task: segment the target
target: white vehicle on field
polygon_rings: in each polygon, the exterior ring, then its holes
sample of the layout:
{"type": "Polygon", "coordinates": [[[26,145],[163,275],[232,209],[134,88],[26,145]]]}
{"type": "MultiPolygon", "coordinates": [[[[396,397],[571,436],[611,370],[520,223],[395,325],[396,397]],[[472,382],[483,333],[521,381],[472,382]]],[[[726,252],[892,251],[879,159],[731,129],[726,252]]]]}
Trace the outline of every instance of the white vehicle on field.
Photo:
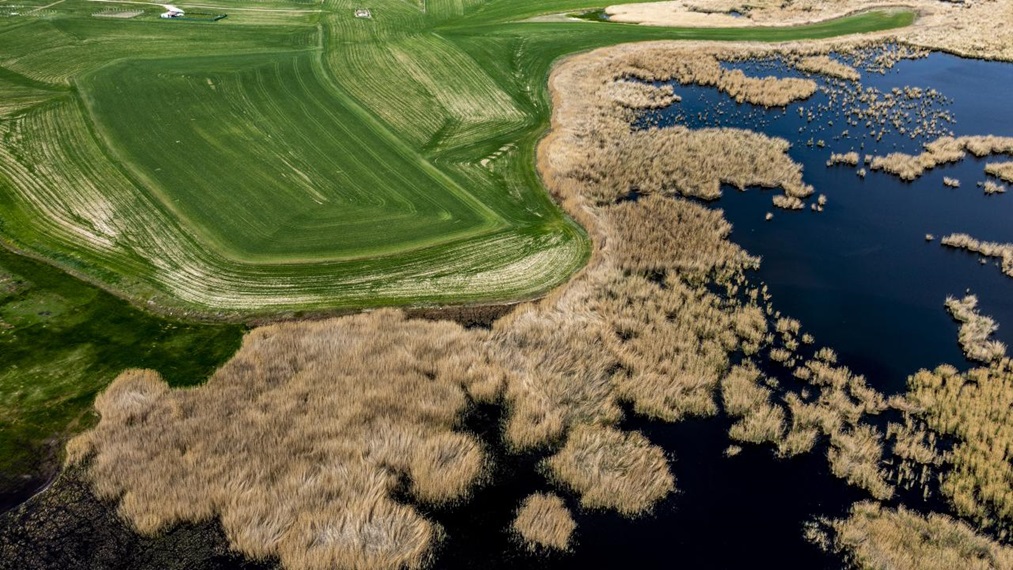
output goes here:
{"type": "Polygon", "coordinates": [[[173,5],[162,5],[167,11],[159,16],[164,19],[179,18],[185,16],[185,12],[181,9],[173,5]]]}

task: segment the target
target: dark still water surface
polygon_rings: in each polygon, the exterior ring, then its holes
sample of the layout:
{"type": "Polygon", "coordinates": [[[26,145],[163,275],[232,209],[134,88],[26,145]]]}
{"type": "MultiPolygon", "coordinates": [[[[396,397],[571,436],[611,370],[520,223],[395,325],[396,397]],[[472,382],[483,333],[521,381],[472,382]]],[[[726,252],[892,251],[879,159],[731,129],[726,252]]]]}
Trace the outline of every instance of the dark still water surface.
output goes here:
{"type": "MultiPolygon", "coordinates": [[[[800,320],[820,345],[833,347],[846,363],[884,393],[902,392],[909,373],[946,362],[968,368],[956,342],[957,326],[942,307],[946,295],[962,296],[968,289],[980,298],[980,310],[1000,322],[998,339],[1013,345],[1013,280],[1002,275],[993,262],[981,266],[976,255],[943,248],[938,239],[950,232],[965,232],[980,239],[1013,242],[1013,194],[987,197],[975,183],[985,180],[982,160],[970,159],[929,172],[912,184],[875,171],[861,179],[853,166],[825,166],[831,152],[858,151],[861,155],[920,151],[922,142],[891,129],[877,142],[862,120],[859,126],[847,125],[846,104],[821,92],[799,106],[773,111],[736,103],[713,89],[675,86],[683,101],[652,116],[663,124],[751,128],[793,141],[792,158],[804,165],[806,181],[829,198],[824,212],[774,210],[771,191],[726,189],[724,197],[714,203],[734,225],[732,239],[764,260],[752,279],[768,284],[775,308],[800,320]],[[943,175],[961,179],[959,190],[943,187],[943,175]],[[824,107],[810,123],[807,110],[824,107]],[[775,213],[772,222],[763,220],[767,211],[775,213]]],[[[670,454],[678,491],[647,517],[631,521],[614,514],[582,511],[573,497],[565,497],[578,522],[574,552],[548,558],[533,556],[511,541],[507,531],[514,510],[530,492],[552,489],[537,469],[537,458],[517,458],[499,451],[497,481],[460,509],[431,514],[447,528],[450,537],[437,560],[437,568],[728,568],[829,569],[843,566],[839,557],[826,555],[803,539],[803,524],[817,516],[841,517],[854,502],[870,498],[829,474],[824,446],[793,460],[776,459],[770,447],[745,446],[738,456],[726,458],[728,419],[722,418],[674,424],[631,419],[625,427],[641,430],[670,454]]],[[[902,61],[884,75],[863,72],[863,86],[884,93],[905,85],[936,89],[945,97],[923,107],[929,112],[946,112],[957,121],[936,125],[957,135],[990,134],[1013,136],[1013,118],[1003,107],[1013,89],[1013,66],[968,60],[935,53],[925,59],[902,61]]],[[[496,417],[478,418],[473,428],[495,441],[496,417]]],[[[784,71],[782,65],[755,63],[740,64],[752,75],[784,71]]],[[[925,510],[926,504],[905,495],[908,506],[925,510]]]]}
{"type": "MultiPolygon", "coordinates": [[[[998,339],[1013,347],[1013,279],[1003,276],[992,259],[982,266],[977,255],[944,247],[938,241],[945,234],[960,232],[988,241],[1013,242],[1013,194],[988,196],[976,184],[985,180],[984,163],[1011,159],[1003,156],[966,160],[929,171],[912,183],[870,169],[864,180],[855,173],[860,166],[825,166],[832,152],[882,155],[897,151],[917,154],[932,136],[913,139],[892,129],[878,143],[864,124],[849,126],[840,99],[832,103],[822,90],[809,100],[782,110],[767,110],[749,105],[738,105],[713,89],[675,86],[683,101],[658,114],[663,124],[678,121],[691,127],[722,126],[754,129],[792,141],[791,157],[804,166],[804,180],[829,199],[825,212],[789,212],[771,207],[772,191],[725,189],[724,197],[714,203],[734,226],[732,240],[764,259],[760,269],[750,276],[769,285],[775,308],[799,320],[818,343],[836,349],[843,362],[867,377],[871,385],[886,393],[903,392],[908,374],[948,362],[960,368],[969,368],[957,344],[957,326],[942,306],[947,295],[961,297],[969,291],[979,297],[979,310],[999,322],[998,339]],[[797,111],[828,105],[811,123],[797,111]],[[962,187],[955,189],[943,186],[943,176],[960,179],[962,187]],[[809,139],[825,141],[825,148],[806,144],[809,139]],[[774,213],[774,220],[764,221],[766,211],[774,213]],[[927,243],[925,234],[933,234],[937,240],[927,243]]],[[[1013,90],[1013,66],[934,53],[923,59],[901,61],[884,75],[863,72],[862,86],[886,92],[907,86],[938,90],[947,100],[933,108],[947,112],[956,122],[939,122],[956,135],[1013,135],[1013,114],[1008,111],[1008,96],[1013,90]]],[[[752,75],[781,74],[777,66],[739,65],[752,75]]]]}

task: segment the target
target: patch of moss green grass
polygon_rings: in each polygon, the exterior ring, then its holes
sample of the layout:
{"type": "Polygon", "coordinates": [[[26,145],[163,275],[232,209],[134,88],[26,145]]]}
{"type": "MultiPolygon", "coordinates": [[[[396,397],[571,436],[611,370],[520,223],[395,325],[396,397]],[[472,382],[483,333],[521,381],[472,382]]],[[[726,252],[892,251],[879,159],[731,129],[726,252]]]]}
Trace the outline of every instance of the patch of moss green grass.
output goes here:
{"type": "Polygon", "coordinates": [[[158,369],[170,384],[183,386],[201,382],[238,349],[244,329],[240,325],[180,323],[148,315],[118,298],[47,265],[0,249],[0,508],[36,483],[39,476],[56,468],[60,459],[56,451],[65,437],[89,426],[95,419],[89,411],[95,396],[124,368],[139,367],[158,369]]]}

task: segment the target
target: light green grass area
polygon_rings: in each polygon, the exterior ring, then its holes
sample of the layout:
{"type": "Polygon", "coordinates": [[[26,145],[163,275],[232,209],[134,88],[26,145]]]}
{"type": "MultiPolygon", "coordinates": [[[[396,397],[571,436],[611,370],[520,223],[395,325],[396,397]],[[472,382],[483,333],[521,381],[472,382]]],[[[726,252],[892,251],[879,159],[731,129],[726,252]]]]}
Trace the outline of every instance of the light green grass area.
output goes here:
{"type": "Polygon", "coordinates": [[[567,53],[627,41],[668,38],[787,40],[891,28],[911,22],[910,12],[873,12],[817,25],[783,29],[685,30],[584,22],[533,23],[521,21],[535,15],[595,8],[586,0],[263,0],[255,3],[209,0],[186,10],[229,15],[218,23],[161,20],[159,4],[65,0],[0,22],[0,234],[10,244],[148,307],[222,317],[347,307],[500,301],[532,297],[560,283],[586,260],[589,249],[585,233],[550,201],[534,171],[534,148],[549,119],[545,79],[552,61],[567,53]],[[144,10],[127,20],[94,15],[119,10],[144,10]],[[356,8],[369,8],[371,18],[355,18],[356,8]]]}

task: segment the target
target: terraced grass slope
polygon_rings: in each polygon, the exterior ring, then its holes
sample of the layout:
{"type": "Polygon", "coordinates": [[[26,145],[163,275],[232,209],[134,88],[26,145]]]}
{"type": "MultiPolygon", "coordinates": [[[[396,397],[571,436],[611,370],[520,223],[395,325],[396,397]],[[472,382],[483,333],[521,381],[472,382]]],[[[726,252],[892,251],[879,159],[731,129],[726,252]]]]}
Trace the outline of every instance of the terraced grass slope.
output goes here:
{"type": "Polygon", "coordinates": [[[542,189],[533,166],[534,145],[549,117],[544,81],[552,60],[570,52],[624,41],[667,38],[786,40],[895,27],[910,22],[911,14],[877,12],[808,27],[754,30],[675,30],[583,22],[535,23],[519,21],[533,15],[587,8],[590,0],[324,0],[320,3],[295,0],[209,0],[192,9],[230,15],[214,23],[159,20],[160,5],[137,2],[65,0],[0,21],[0,233],[8,245],[40,257],[148,307],[218,316],[239,316],[309,309],[502,300],[529,297],[558,284],[585,261],[589,246],[581,229],[563,215],[542,189]],[[93,16],[114,9],[145,11],[128,20],[93,16]],[[356,8],[369,8],[371,18],[355,18],[356,8]]]}

